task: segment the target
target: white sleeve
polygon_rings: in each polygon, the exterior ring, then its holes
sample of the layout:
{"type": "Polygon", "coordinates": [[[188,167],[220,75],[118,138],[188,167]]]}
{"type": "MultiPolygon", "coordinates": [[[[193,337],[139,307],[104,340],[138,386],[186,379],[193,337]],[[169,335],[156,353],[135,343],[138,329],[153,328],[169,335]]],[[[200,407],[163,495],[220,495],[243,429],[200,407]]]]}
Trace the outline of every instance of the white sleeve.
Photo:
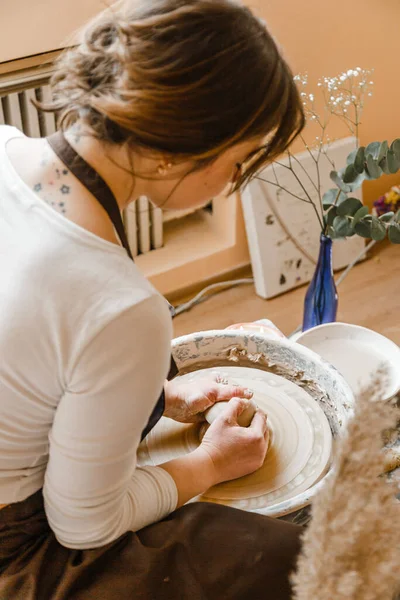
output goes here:
{"type": "Polygon", "coordinates": [[[67,547],[82,549],[99,547],[116,539],[127,531],[135,531],[164,517],[174,510],[177,504],[177,490],[174,480],[166,471],[157,467],[136,468],[136,454],[142,432],[162,390],[169,366],[170,356],[171,324],[166,301],[154,294],[127,310],[103,327],[85,347],[74,370],[67,390],[58,405],[49,438],[49,458],[43,489],[47,519],[59,542],[67,547]]]}

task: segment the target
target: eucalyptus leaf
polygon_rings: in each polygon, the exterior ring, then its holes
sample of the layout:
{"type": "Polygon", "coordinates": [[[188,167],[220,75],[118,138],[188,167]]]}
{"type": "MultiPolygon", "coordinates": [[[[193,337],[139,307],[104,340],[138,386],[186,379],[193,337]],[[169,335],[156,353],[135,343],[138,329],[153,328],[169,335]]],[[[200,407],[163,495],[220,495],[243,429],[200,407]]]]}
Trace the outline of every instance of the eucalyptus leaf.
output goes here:
{"type": "Polygon", "coordinates": [[[354,164],[355,159],[357,154],[357,149],[355,149],[347,156],[346,163],[347,165],[354,164]]]}
{"type": "Polygon", "coordinates": [[[360,220],[360,221],[356,223],[354,229],[357,235],[361,236],[359,237],[367,238],[367,239],[371,238],[371,233],[372,227],[371,223],[360,220]]]}
{"type": "Polygon", "coordinates": [[[327,233],[328,237],[332,238],[330,239],[335,239],[336,235],[335,236],[335,232],[332,226],[329,226],[328,229],[327,233]]]}
{"type": "Polygon", "coordinates": [[[388,151],[389,147],[387,140],[386,140],[382,142],[380,148],[379,153],[376,160],[377,160],[378,163],[385,157],[388,151]]]}
{"type": "Polygon", "coordinates": [[[355,214],[353,220],[353,227],[355,227],[355,225],[369,213],[369,208],[366,206],[364,206],[358,210],[355,214]]]}
{"type": "Polygon", "coordinates": [[[388,236],[390,241],[394,244],[400,244],[400,224],[396,222],[397,223],[392,223],[389,225],[388,232],[388,236]]]}
{"type": "Polygon", "coordinates": [[[377,141],[376,142],[372,142],[366,146],[365,150],[365,154],[368,155],[372,155],[373,159],[377,159],[378,156],[380,151],[381,143],[377,141]]]}
{"type": "MultiPolygon", "coordinates": [[[[325,209],[335,203],[337,197],[339,192],[338,188],[331,188],[324,194],[322,200],[323,206],[325,209]]],[[[343,193],[345,192],[340,191],[339,200],[338,198],[337,204],[338,204],[346,199],[347,199],[347,194],[343,193]]]]}
{"type": "Polygon", "coordinates": [[[379,217],[379,218],[382,222],[386,223],[391,221],[394,215],[394,212],[387,212],[379,217]]]}
{"type": "Polygon", "coordinates": [[[350,187],[349,193],[351,192],[355,192],[361,186],[365,179],[367,179],[367,175],[365,171],[364,170],[361,174],[357,175],[357,177],[352,183],[346,184],[350,187]]]}
{"type": "Polygon", "coordinates": [[[395,152],[396,156],[400,159],[400,139],[398,138],[392,142],[390,149],[391,151],[395,152]]]}
{"type": "Polygon", "coordinates": [[[396,223],[400,223],[400,210],[398,210],[395,216],[395,221],[396,223]]]}
{"type": "Polygon", "coordinates": [[[346,168],[346,169],[343,175],[343,182],[347,184],[347,183],[351,183],[355,181],[359,174],[357,172],[353,164],[349,164],[346,168]]]}
{"type": "Polygon", "coordinates": [[[324,216],[325,222],[328,226],[332,226],[334,220],[338,213],[338,210],[336,206],[331,205],[331,206],[324,216]]]}
{"type": "Polygon", "coordinates": [[[389,171],[392,174],[397,173],[397,172],[400,168],[400,159],[399,159],[394,151],[389,150],[387,154],[387,160],[389,171]]]}
{"type": "Polygon", "coordinates": [[[382,171],[377,163],[374,159],[371,154],[368,154],[366,159],[369,177],[371,179],[376,179],[380,177],[382,173],[382,171]]]}
{"type": "Polygon", "coordinates": [[[336,184],[338,188],[344,192],[350,192],[351,190],[350,186],[344,183],[341,178],[338,172],[336,171],[331,171],[330,176],[331,180],[336,184]]]}
{"type": "Polygon", "coordinates": [[[354,167],[358,174],[362,174],[364,170],[365,156],[365,148],[362,146],[358,148],[356,156],[354,162],[354,167]]]}
{"type": "Polygon", "coordinates": [[[386,155],[379,163],[379,165],[382,170],[385,174],[391,174],[391,172],[389,168],[387,156],[386,155]]]}
{"type": "Polygon", "coordinates": [[[350,220],[346,217],[342,216],[337,216],[333,221],[333,228],[337,237],[345,237],[351,233],[352,232],[352,228],[350,220]]]}
{"type": "Polygon", "coordinates": [[[338,216],[354,216],[360,208],[364,207],[362,203],[359,199],[353,197],[349,197],[338,206],[338,216]]]}
{"type": "Polygon", "coordinates": [[[378,241],[382,241],[386,236],[386,228],[385,226],[377,217],[373,216],[371,223],[371,236],[373,240],[378,241]]]}

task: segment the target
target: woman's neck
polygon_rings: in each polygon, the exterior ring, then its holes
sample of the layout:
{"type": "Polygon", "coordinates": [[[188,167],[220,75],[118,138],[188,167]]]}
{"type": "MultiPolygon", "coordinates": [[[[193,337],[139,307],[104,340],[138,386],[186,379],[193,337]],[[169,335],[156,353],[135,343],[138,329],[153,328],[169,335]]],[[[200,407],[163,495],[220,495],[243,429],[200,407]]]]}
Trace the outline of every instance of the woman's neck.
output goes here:
{"type": "MultiPolygon", "coordinates": [[[[100,141],[81,125],[76,125],[65,132],[66,139],[75,150],[104,180],[113,192],[121,211],[131,202],[141,196],[151,196],[151,182],[134,176],[133,170],[140,172],[141,165],[137,162],[143,162],[139,156],[132,156],[130,161],[126,145],[108,144],[100,141]]],[[[145,159],[147,163],[154,162],[149,159],[145,159]]],[[[146,165],[148,170],[152,165],[146,165]]]]}

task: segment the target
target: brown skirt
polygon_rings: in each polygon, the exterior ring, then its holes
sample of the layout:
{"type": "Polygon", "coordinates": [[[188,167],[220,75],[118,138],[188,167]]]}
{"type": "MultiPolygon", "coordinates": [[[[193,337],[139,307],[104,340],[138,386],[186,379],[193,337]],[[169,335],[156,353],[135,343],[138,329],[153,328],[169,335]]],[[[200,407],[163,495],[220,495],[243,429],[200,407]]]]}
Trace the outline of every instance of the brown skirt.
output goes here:
{"type": "Polygon", "coordinates": [[[48,525],[44,511],[42,493],[38,492],[24,501],[9,506],[0,511],[0,600],[187,600],[237,600],[285,600],[291,597],[289,575],[294,568],[300,548],[301,527],[282,521],[213,504],[197,503],[186,505],[162,521],[147,527],[136,533],[130,532],[104,547],[84,551],[67,549],[58,543],[48,525]]]}

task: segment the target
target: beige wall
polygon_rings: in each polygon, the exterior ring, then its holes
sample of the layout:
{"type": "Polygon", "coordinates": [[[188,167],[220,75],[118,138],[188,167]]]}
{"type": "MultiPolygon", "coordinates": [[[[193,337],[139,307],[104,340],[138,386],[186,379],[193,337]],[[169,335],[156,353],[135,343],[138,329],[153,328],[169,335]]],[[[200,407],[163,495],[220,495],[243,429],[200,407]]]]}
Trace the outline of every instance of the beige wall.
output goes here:
{"type": "MultiPolygon", "coordinates": [[[[400,19],[400,0],[278,0],[245,0],[268,24],[271,31],[278,40],[294,72],[308,71],[311,83],[324,75],[331,76],[355,66],[375,69],[375,94],[367,106],[360,140],[365,144],[376,139],[392,139],[400,134],[400,83],[397,42],[400,19]]],[[[0,63],[24,56],[46,52],[62,47],[76,29],[89,18],[114,0],[0,0],[0,63]]],[[[143,265],[145,271],[162,292],[167,293],[181,289],[183,285],[195,283],[215,277],[249,262],[240,205],[234,221],[235,233],[233,242],[224,249],[214,248],[215,252],[198,260],[195,270],[191,261],[182,267],[169,264],[160,274],[150,265],[143,265]]],[[[400,182],[400,177],[392,176],[365,185],[366,202],[371,202],[393,184],[400,182]]],[[[160,265],[160,258],[156,252],[140,257],[143,261],[153,259],[160,265]]],[[[331,131],[332,136],[343,136],[342,130],[331,131]]],[[[2,64],[0,69],[7,70],[8,65],[2,64]]]]}
{"type": "MultiPolygon", "coordinates": [[[[280,43],[294,71],[308,71],[310,82],[323,75],[332,76],[342,71],[359,66],[363,68],[374,68],[375,93],[366,106],[361,131],[361,143],[366,144],[373,140],[393,139],[400,136],[400,53],[398,44],[400,21],[400,0],[314,0],[247,0],[247,4],[266,20],[270,29],[280,43]]],[[[400,182],[400,175],[390,177],[386,176],[375,182],[368,182],[364,189],[366,201],[371,202],[380,193],[387,190],[389,186],[400,182]]]]}
{"type": "MultiPolygon", "coordinates": [[[[362,130],[362,144],[377,139],[392,139],[400,134],[400,72],[398,43],[400,20],[400,0],[287,0],[245,0],[265,20],[280,43],[294,71],[309,71],[310,81],[315,81],[320,75],[334,75],[343,70],[358,66],[375,69],[375,94],[369,103],[365,112],[362,130]]],[[[47,51],[60,47],[68,36],[93,14],[111,2],[104,0],[0,0],[0,62],[23,56],[47,51]]],[[[365,185],[366,201],[371,200],[394,183],[400,181],[400,177],[392,176],[365,185]]]]}
{"type": "Polygon", "coordinates": [[[107,0],[0,0],[0,62],[2,62],[53,50],[63,47],[65,42],[78,27],[108,4],[107,0]]]}

